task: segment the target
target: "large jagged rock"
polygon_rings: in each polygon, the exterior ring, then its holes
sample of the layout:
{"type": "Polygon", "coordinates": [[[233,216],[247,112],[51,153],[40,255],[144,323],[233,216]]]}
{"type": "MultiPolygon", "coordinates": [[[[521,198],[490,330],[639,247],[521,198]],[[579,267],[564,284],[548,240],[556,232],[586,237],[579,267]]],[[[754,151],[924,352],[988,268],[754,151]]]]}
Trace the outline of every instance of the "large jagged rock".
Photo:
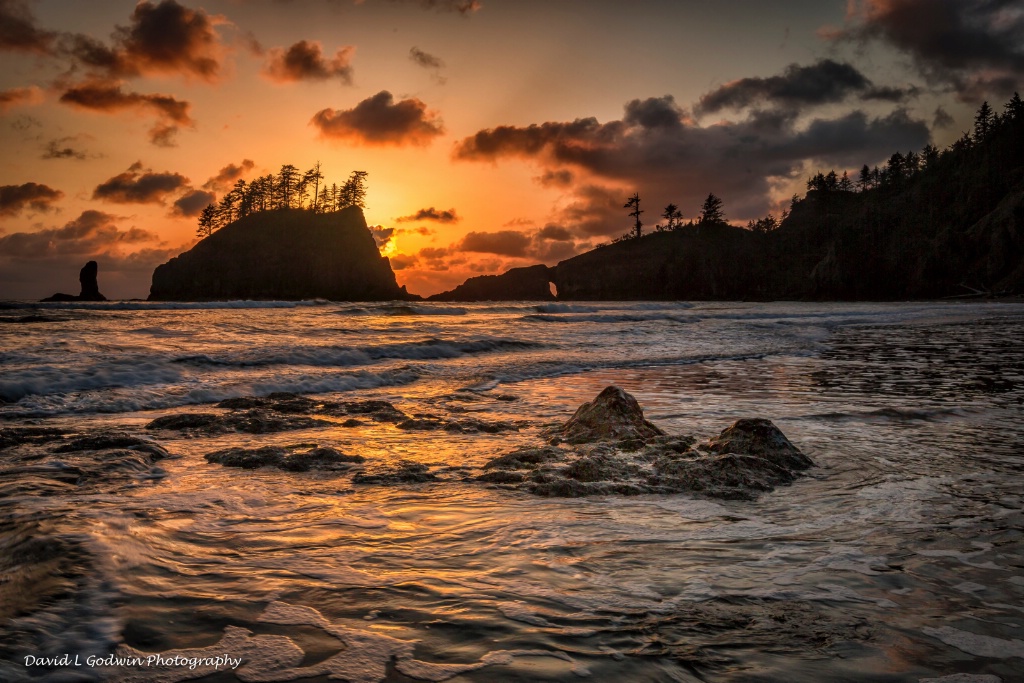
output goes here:
{"type": "Polygon", "coordinates": [[[536,265],[528,267],[513,268],[500,275],[483,275],[470,278],[454,289],[428,297],[432,301],[504,301],[527,300],[551,300],[555,298],[550,289],[551,274],[547,266],[536,265]]]}
{"type": "Polygon", "coordinates": [[[666,434],[662,430],[645,419],[641,407],[634,397],[617,386],[608,386],[592,401],[581,405],[570,419],[555,433],[570,443],[577,444],[608,440],[643,440],[666,434]]]}
{"type": "Polygon", "coordinates": [[[155,268],[149,297],[150,301],[198,301],[243,299],[258,300],[298,300],[319,298],[340,301],[377,301],[415,298],[398,286],[387,258],[381,256],[360,208],[350,207],[339,212],[316,214],[307,210],[291,209],[258,212],[227,225],[199,242],[190,250],[155,268]]]}
{"type": "Polygon", "coordinates": [[[88,261],[80,272],[79,278],[81,287],[80,294],[76,296],[61,293],[57,293],[42,300],[44,302],[85,301],[101,302],[108,300],[99,291],[97,278],[98,274],[98,265],[96,261],[88,261]]]}

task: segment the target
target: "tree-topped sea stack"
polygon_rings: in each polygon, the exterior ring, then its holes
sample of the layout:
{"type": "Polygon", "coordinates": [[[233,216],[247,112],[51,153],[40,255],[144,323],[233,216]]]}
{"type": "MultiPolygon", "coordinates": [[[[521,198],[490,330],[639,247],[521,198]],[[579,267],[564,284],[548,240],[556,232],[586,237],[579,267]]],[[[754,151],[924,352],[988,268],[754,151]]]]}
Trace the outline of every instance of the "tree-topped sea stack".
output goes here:
{"type": "Polygon", "coordinates": [[[359,207],[351,206],[338,212],[318,213],[304,209],[282,209],[256,212],[216,230],[188,251],[155,269],[149,299],[153,301],[268,300],[296,300],[320,298],[338,301],[378,301],[410,298],[405,289],[399,287],[387,259],[381,256],[359,207]]]}

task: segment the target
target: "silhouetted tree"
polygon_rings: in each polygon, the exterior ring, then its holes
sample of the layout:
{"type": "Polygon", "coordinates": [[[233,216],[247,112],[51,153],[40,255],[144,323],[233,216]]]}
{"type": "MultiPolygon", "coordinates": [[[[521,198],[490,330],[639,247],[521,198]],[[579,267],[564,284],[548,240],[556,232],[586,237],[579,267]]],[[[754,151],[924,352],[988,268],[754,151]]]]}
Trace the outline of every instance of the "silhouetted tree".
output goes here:
{"type": "Polygon", "coordinates": [[[201,211],[199,219],[197,233],[197,237],[204,238],[210,236],[213,232],[215,228],[216,218],[216,208],[213,204],[209,204],[201,211]]]}
{"type": "Polygon", "coordinates": [[[872,188],[872,182],[871,171],[868,165],[864,164],[861,169],[857,183],[859,188],[862,192],[872,188]]]}
{"type": "Polygon", "coordinates": [[[635,220],[633,231],[633,237],[638,238],[642,235],[642,223],[639,215],[644,212],[640,208],[640,199],[638,193],[634,193],[634,195],[628,198],[627,202],[623,208],[631,208],[633,209],[628,215],[634,218],[635,220]]]}
{"type": "Polygon", "coordinates": [[[977,142],[983,141],[988,135],[994,123],[994,113],[987,101],[984,101],[977,111],[974,120],[974,141],[977,142]]]}
{"type": "Polygon", "coordinates": [[[669,230],[676,230],[680,225],[682,217],[682,213],[675,204],[671,203],[664,208],[662,216],[667,222],[664,229],[669,230]]]}
{"type": "Polygon", "coordinates": [[[722,200],[712,193],[710,193],[704,202],[701,209],[699,220],[699,224],[723,223],[724,219],[723,204],[722,200]]]}
{"type": "Polygon", "coordinates": [[[366,192],[365,179],[368,173],[364,171],[353,171],[350,176],[341,189],[341,193],[340,208],[355,206],[365,209],[365,198],[366,192]]]}
{"type": "Polygon", "coordinates": [[[853,183],[850,179],[847,171],[844,172],[842,176],[838,182],[838,190],[845,192],[849,192],[853,190],[853,183]]]}
{"type": "Polygon", "coordinates": [[[307,187],[312,181],[313,185],[313,199],[311,207],[314,213],[320,212],[320,200],[319,187],[320,181],[324,179],[321,169],[321,162],[318,160],[313,167],[304,173],[304,180],[307,187]]]}

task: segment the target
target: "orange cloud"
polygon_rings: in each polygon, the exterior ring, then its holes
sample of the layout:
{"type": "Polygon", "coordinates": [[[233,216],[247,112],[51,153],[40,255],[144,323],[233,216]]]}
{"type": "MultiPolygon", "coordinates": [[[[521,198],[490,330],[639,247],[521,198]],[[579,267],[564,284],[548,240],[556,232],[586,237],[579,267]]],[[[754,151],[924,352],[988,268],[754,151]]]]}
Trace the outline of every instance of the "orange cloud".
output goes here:
{"type": "Polygon", "coordinates": [[[322,139],[351,140],[373,145],[425,145],[444,132],[443,124],[434,112],[428,111],[427,106],[419,99],[411,98],[395,102],[391,92],[383,91],[360,102],[353,109],[345,110],[324,109],[314,115],[310,123],[318,129],[322,139]]]}
{"type": "Polygon", "coordinates": [[[346,84],[352,84],[352,71],[351,60],[355,52],[355,46],[346,46],[338,49],[333,58],[328,59],[324,56],[321,44],[317,41],[302,40],[287,48],[272,48],[269,52],[262,72],[269,80],[280,83],[290,83],[306,80],[321,81],[336,77],[346,84]]]}

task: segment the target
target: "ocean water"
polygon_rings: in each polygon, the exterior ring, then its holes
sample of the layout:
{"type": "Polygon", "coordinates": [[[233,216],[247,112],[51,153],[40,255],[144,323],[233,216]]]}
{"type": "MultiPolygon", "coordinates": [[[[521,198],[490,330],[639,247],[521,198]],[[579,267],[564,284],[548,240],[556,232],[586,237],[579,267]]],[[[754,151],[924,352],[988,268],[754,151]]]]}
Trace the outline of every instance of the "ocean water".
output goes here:
{"type": "Polygon", "coordinates": [[[0,429],[47,428],[63,431],[65,440],[0,444],[0,672],[2,681],[575,681],[1024,681],[1024,304],[629,303],[383,304],[288,303],[112,304],[0,305],[0,429]],[[709,439],[740,417],[768,417],[818,465],[805,477],[749,501],[715,500],[687,494],[549,499],[472,481],[485,462],[518,446],[543,443],[543,433],[611,383],[635,395],[649,419],[669,432],[709,439]],[[515,422],[520,430],[501,434],[403,431],[384,421],[343,427],[343,417],[306,429],[263,434],[229,433],[211,436],[145,429],[160,416],[218,411],[216,401],[275,393],[307,394],[323,400],[386,399],[408,415],[515,422]],[[409,460],[429,466],[441,479],[419,484],[355,484],[351,473],[242,470],[208,463],[203,455],[223,448],[316,443],[367,458],[367,466],[409,460]],[[97,475],[57,448],[74,436],[108,432],[146,436],[175,456],[148,468],[114,463],[97,475]],[[244,660],[234,670],[216,657],[244,660]]]}

